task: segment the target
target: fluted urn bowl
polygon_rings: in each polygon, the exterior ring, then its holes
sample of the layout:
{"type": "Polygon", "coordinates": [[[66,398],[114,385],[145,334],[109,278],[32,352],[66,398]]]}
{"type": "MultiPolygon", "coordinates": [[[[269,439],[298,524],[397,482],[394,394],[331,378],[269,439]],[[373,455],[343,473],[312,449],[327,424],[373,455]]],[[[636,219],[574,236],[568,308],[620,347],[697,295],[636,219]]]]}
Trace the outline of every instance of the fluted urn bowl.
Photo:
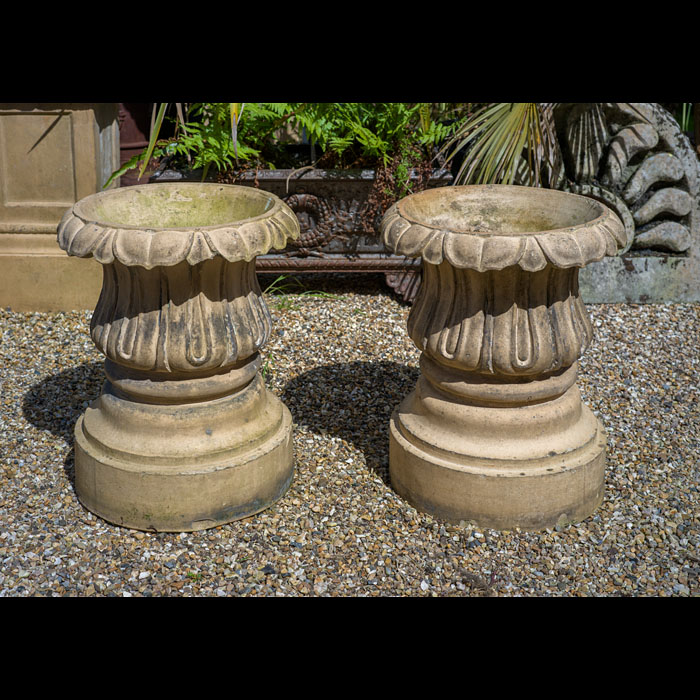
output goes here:
{"type": "Polygon", "coordinates": [[[408,320],[408,333],[421,352],[421,375],[415,389],[394,412],[390,426],[390,476],[395,489],[418,508],[450,521],[474,521],[485,527],[541,529],[581,520],[595,511],[603,496],[606,439],[602,424],[582,402],[575,383],[579,357],[592,339],[592,328],[578,288],[578,269],[614,253],[625,244],[624,227],[612,210],[594,199],[553,190],[501,185],[442,187],[408,196],[389,208],[380,226],[385,247],[399,255],[422,257],[422,283],[408,320]]]}
{"type": "Polygon", "coordinates": [[[112,190],[85,197],[66,212],[58,228],[58,244],[71,255],[94,258],[103,265],[103,287],[91,323],[91,337],[105,357],[106,381],[100,396],[77,421],[75,432],[76,495],[87,508],[111,522],[138,529],[185,531],[211,527],[258,512],[282,496],[292,480],[291,416],[285,406],[265,386],[259,374],[260,352],[271,330],[271,319],[256,278],[255,257],[273,248],[283,248],[299,235],[299,224],[292,210],[274,195],[247,187],[209,183],[158,183],[112,190]]]}

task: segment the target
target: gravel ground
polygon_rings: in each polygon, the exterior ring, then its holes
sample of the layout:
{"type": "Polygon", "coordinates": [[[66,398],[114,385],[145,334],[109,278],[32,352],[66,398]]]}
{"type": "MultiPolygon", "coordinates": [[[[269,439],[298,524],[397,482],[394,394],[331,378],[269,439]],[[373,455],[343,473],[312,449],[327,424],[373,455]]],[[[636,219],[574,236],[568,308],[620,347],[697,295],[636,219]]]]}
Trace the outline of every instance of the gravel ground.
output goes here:
{"type": "Polygon", "coordinates": [[[114,526],[90,514],[79,503],[74,492],[73,424],[101,388],[102,358],[88,337],[91,312],[31,313],[0,311],[2,380],[0,406],[0,596],[491,596],[514,597],[628,596],[695,597],[700,593],[700,518],[699,513],[700,427],[700,305],[589,305],[596,336],[581,362],[579,383],[584,399],[605,424],[609,437],[605,500],[596,513],[578,525],[535,533],[449,525],[415,510],[392,491],[388,476],[388,419],[393,408],[412,388],[418,376],[418,352],[406,335],[407,308],[374,276],[355,278],[352,286],[341,276],[311,279],[310,288],[334,295],[268,295],[275,331],[264,351],[266,381],[292,411],[297,462],[295,479],[288,493],[274,507],[244,520],[198,533],[142,533],[114,526]]]}

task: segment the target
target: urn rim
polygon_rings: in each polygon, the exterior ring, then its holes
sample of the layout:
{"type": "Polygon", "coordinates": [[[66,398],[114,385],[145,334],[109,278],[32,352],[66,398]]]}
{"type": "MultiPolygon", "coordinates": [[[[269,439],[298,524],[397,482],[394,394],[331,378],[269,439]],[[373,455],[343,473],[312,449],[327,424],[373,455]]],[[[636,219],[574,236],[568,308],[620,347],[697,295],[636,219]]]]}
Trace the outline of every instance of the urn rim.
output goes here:
{"type": "Polygon", "coordinates": [[[282,201],[273,194],[251,187],[223,183],[168,182],[164,183],[147,183],[121,188],[116,188],[94,193],[83,198],[74,204],[72,208],[74,214],[86,221],[90,221],[107,228],[115,228],[139,231],[156,231],[169,230],[186,232],[193,229],[202,230],[213,230],[225,226],[240,225],[246,222],[269,217],[282,201]],[[91,215],[102,199],[106,202],[116,197],[123,198],[130,194],[137,194],[168,191],[173,192],[183,191],[195,193],[199,191],[203,193],[217,191],[224,192],[229,191],[234,192],[238,191],[250,198],[266,199],[268,205],[260,214],[208,224],[177,226],[173,225],[163,226],[147,224],[133,224],[96,217],[91,215]]]}
{"type": "Polygon", "coordinates": [[[65,213],[57,229],[58,245],[70,255],[81,257],[93,257],[102,264],[110,264],[116,260],[128,266],[140,266],[150,269],[157,266],[170,266],[185,261],[192,265],[220,256],[231,262],[248,261],[273,249],[285,248],[288,239],[296,240],[300,232],[299,222],[290,207],[274,194],[251,187],[220,183],[172,183],[153,183],[109,190],[92,194],[78,201],[65,213]],[[163,199],[167,195],[165,203],[171,205],[171,225],[186,209],[188,203],[196,197],[202,213],[202,224],[191,223],[185,226],[170,225],[154,226],[148,212],[139,219],[135,202],[141,197],[140,207],[145,207],[150,197],[163,199]],[[123,222],[110,220],[110,204],[123,214],[123,222]],[[247,215],[230,218],[223,214],[239,211],[247,215]],[[130,211],[130,202],[135,204],[130,211]]]}
{"type": "Polygon", "coordinates": [[[427,190],[407,196],[390,207],[382,221],[381,228],[383,243],[395,253],[409,257],[421,257],[430,264],[439,264],[445,260],[456,267],[486,271],[517,265],[528,271],[537,271],[549,264],[559,267],[579,267],[617,253],[625,244],[624,226],[615,213],[603,203],[590,197],[554,190],[514,185],[462,185],[427,190]],[[547,228],[531,226],[538,216],[541,222],[549,221],[552,225],[547,228]]]}

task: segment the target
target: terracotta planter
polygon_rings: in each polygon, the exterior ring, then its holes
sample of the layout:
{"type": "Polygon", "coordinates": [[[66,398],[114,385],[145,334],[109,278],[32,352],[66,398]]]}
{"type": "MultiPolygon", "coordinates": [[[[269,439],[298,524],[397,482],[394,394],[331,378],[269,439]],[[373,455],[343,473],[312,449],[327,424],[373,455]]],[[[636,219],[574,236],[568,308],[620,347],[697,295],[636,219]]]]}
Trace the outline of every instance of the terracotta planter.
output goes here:
{"type": "Polygon", "coordinates": [[[447,187],[412,195],[398,202],[386,214],[381,225],[384,244],[398,255],[423,256],[423,283],[408,320],[408,333],[421,351],[421,374],[416,387],[393,414],[390,427],[390,471],[393,488],[416,507],[450,521],[475,520],[479,525],[499,529],[542,529],[587,518],[600,503],[603,495],[606,438],[602,424],[582,402],[576,385],[577,361],[592,338],[592,328],[578,290],[578,269],[615,252],[625,244],[624,226],[604,204],[578,195],[536,188],[500,186],[447,187]]]}
{"type": "Polygon", "coordinates": [[[300,233],[297,218],[275,195],[243,187],[206,183],[144,184],[85,197],[66,212],[58,228],[58,244],[71,255],[94,258],[104,266],[103,288],[91,322],[91,337],[105,357],[106,379],[101,396],[80,416],[75,429],[76,494],[87,508],[107,520],[131,528],[173,532],[204,529],[258,512],[279,498],[288,489],[293,473],[290,413],[266,388],[259,374],[260,351],[269,336],[271,321],[257,281],[254,259],[272,248],[282,248],[300,233]]]}

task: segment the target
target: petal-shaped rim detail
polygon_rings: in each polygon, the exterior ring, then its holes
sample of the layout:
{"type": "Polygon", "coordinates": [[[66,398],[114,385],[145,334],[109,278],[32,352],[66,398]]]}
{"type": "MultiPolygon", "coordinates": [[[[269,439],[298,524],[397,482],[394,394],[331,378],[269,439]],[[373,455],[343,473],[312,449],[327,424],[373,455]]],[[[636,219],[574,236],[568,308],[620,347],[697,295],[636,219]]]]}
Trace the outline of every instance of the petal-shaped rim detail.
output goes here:
{"type": "MultiPolygon", "coordinates": [[[[81,205],[88,197],[77,203],[63,215],[57,229],[57,239],[60,247],[70,255],[82,257],[93,257],[102,264],[110,264],[116,259],[128,266],[138,265],[150,269],[157,266],[171,266],[186,260],[192,265],[219,256],[233,262],[252,259],[267,252],[273,247],[278,249],[285,248],[288,239],[297,240],[300,234],[299,220],[289,206],[272,193],[264,192],[265,196],[273,202],[272,206],[261,215],[221,225],[186,228],[150,228],[93,221],[80,214],[81,205]]],[[[252,188],[242,186],[226,185],[248,191],[252,188]]],[[[159,187],[161,183],[145,185],[141,187],[159,187]]],[[[108,196],[109,192],[89,196],[108,196]]],[[[212,184],[218,190],[222,185],[212,184]]]]}
{"type": "Polygon", "coordinates": [[[385,214],[382,225],[382,239],[385,246],[391,249],[395,249],[398,245],[403,233],[409,228],[411,224],[399,215],[397,207],[394,205],[385,214]]]}
{"type": "Polygon", "coordinates": [[[492,236],[490,237],[484,237],[484,242],[481,263],[482,271],[489,270],[501,269],[515,265],[520,262],[526,246],[526,237],[499,236],[492,236]]]}
{"type": "Polygon", "coordinates": [[[536,237],[530,236],[525,239],[525,246],[518,264],[524,270],[530,272],[535,272],[545,268],[548,262],[547,258],[536,237]]]}
{"type": "Polygon", "coordinates": [[[550,263],[558,267],[564,268],[571,267],[580,267],[584,264],[582,252],[578,244],[576,235],[572,232],[558,232],[553,234],[543,234],[537,236],[538,243],[546,255],[550,263]]]}
{"type": "Polygon", "coordinates": [[[279,248],[282,248],[286,246],[287,239],[297,240],[300,235],[300,227],[298,219],[293,211],[287,204],[279,209],[280,220],[275,223],[279,223],[281,231],[281,236],[285,238],[285,241],[280,240],[279,248]]]}
{"type": "Polygon", "coordinates": [[[195,230],[190,239],[191,241],[188,253],[185,258],[190,265],[194,265],[216,256],[210,247],[206,238],[201,230],[195,230]]]}
{"type": "Polygon", "coordinates": [[[582,259],[590,262],[602,260],[607,254],[609,240],[610,236],[605,236],[605,228],[601,227],[600,232],[596,232],[590,229],[586,230],[575,238],[582,252],[582,259]]]}
{"type": "Polygon", "coordinates": [[[241,236],[231,234],[229,229],[223,229],[216,231],[206,231],[205,235],[212,251],[224,258],[228,260],[244,260],[248,253],[248,251],[241,236]]]}
{"type": "Polygon", "coordinates": [[[167,261],[171,259],[184,259],[188,252],[190,246],[187,240],[176,230],[161,230],[153,232],[150,236],[151,244],[149,252],[149,270],[153,267],[168,265],[167,261]]]}
{"type": "Polygon", "coordinates": [[[435,232],[433,236],[422,246],[422,256],[428,263],[437,264],[443,259],[443,247],[444,235],[440,232],[435,232]]]}
{"type": "Polygon", "coordinates": [[[482,263],[482,257],[485,238],[480,236],[470,236],[462,238],[445,234],[443,247],[445,258],[452,266],[459,268],[468,268],[483,272],[482,263]]]}
{"type": "Polygon", "coordinates": [[[256,223],[252,223],[244,224],[240,229],[241,238],[248,250],[245,258],[248,262],[262,251],[266,252],[272,247],[267,222],[262,226],[256,223]]]}
{"type": "Polygon", "coordinates": [[[548,263],[558,267],[582,267],[589,263],[598,261],[607,255],[613,255],[626,244],[624,226],[615,213],[601,202],[592,198],[561,191],[505,185],[475,185],[469,186],[438,188],[444,192],[486,189],[492,197],[499,187],[507,194],[507,190],[516,191],[521,195],[527,189],[536,197],[545,192],[551,201],[553,192],[562,199],[570,197],[589,200],[601,213],[591,220],[563,228],[544,231],[525,232],[517,235],[495,234],[467,230],[455,231],[447,229],[442,219],[438,227],[417,220],[415,214],[409,217],[399,205],[407,200],[425,194],[410,195],[392,206],[386,213],[380,226],[383,241],[386,247],[396,254],[411,257],[422,257],[431,264],[438,264],[444,260],[456,267],[481,271],[517,265],[526,271],[536,271],[544,268],[548,263]]]}
{"type": "Polygon", "coordinates": [[[103,232],[102,228],[93,224],[85,224],[79,219],[73,217],[64,230],[64,238],[66,245],[71,247],[72,255],[79,257],[88,257],[92,255],[92,251],[98,242],[103,232]]]}
{"type": "Polygon", "coordinates": [[[114,240],[116,231],[113,229],[105,229],[101,234],[93,249],[92,255],[100,264],[110,264],[114,262],[115,256],[113,248],[114,240]]]}
{"type": "MultiPolygon", "coordinates": [[[[85,222],[73,215],[72,210],[68,210],[64,214],[58,227],[58,241],[61,248],[66,249],[70,246],[77,232],[85,226],[85,222]]],[[[80,257],[85,256],[74,253],[80,257]]]]}
{"type": "Polygon", "coordinates": [[[442,234],[419,224],[412,224],[404,231],[399,240],[400,246],[400,254],[404,255],[408,257],[422,256],[425,249],[432,239],[442,234]]]}

